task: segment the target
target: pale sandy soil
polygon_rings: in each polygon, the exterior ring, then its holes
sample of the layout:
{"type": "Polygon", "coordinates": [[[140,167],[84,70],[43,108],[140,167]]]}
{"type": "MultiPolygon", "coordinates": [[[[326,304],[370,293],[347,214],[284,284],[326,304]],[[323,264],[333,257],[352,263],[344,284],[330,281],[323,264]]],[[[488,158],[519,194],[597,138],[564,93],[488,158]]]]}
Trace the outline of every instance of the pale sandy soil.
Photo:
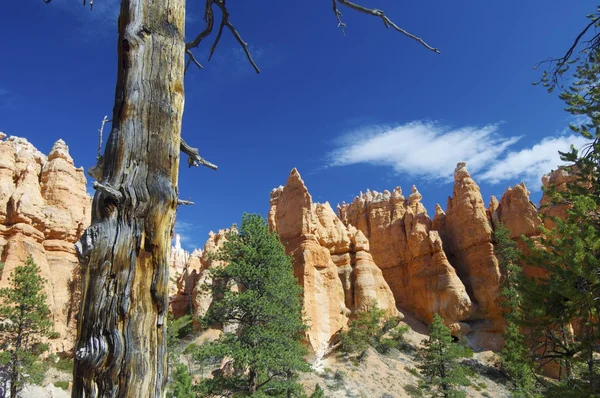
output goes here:
{"type": "MultiPolygon", "coordinates": [[[[400,352],[395,350],[389,354],[382,355],[370,348],[367,355],[363,362],[351,361],[335,353],[314,364],[315,372],[303,376],[301,380],[311,393],[317,383],[323,388],[327,397],[332,398],[389,398],[419,396],[419,386],[420,379],[417,367],[419,363],[414,357],[414,352],[400,352]],[[411,388],[415,391],[410,395],[411,388]],[[336,373],[342,376],[336,378],[336,373]]],[[[496,368],[497,356],[491,352],[476,353],[467,363],[475,370],[475,375],[469,378],[472,385],[463,389],[467,393],[467,397],[509,397],[510,393],[505,385],[505,380],[496,368]]],[[[422,340],[427,338],[427,326],[407,315],[406,323],[412,328],[405,334],[405,339],[413,349],[420,347],[422,340]]]]}

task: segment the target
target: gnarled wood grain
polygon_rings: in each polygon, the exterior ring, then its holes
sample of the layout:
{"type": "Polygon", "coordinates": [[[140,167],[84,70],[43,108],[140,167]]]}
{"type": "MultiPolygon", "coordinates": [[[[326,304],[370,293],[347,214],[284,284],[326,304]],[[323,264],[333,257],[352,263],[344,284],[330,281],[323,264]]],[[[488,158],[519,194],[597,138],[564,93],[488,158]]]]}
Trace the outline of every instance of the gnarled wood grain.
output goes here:
{"type": "Polygon", "coordinates": [[[166,327],[168,267],[168,256],[177,201],[177,181],[180,151],[180,133],[184,102],[183,83],[185,47],[184,36],[185,0],[122,0],[119,22],[118,73],[111,132],[107,143],[99,188],[94,196],[92,224],[78,243],[83,279],[82,304],[79,321],[74,376],[73,397],[163,397],[166,381],[166,327]]]}

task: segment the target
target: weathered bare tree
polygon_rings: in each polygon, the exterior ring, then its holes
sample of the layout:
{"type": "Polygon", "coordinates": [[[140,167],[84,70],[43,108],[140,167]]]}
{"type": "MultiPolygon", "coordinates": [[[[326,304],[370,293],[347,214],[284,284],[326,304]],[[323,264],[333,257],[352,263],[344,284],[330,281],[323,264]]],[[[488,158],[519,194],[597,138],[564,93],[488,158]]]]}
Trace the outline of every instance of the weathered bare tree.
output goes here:
{"type": "MultiPolygon", "coordinates": [[[[202,67],[192,52],[213,32],[215,11],[220,12],[220,22],[210,50],[210,60],[226,27],[231,32],[242,47],[252,67],[259,72],[246,44],[231,22],[225,0],[205,0],[205,29],[190,42],[185,42],[185,0],[121,0],[118,28],[118,71],[111,129],[104,154],[93,171],[96,193],[93,200],[92,223],[77,244],[82,272],[82,297],[75,356],[73,397],[164,397],[166,381],[166,328],[168,268],[168,258],[177,205],[188,203],[178,200],[178,174],[180,151],[187,153],[189,166],[203,165],[217,168],[199,156],[198,150],[186,144],[180,135],[184,105],[184,74],[187,62],[202,67]]],[[[367,8],[346,0],[332,0],[333,10],[340,29],[345,27],[338,4],[380,18],[385,25],[417,41],[431,51],[440,52],[419,38],[400,28],[380,10],[367,8]]]]}

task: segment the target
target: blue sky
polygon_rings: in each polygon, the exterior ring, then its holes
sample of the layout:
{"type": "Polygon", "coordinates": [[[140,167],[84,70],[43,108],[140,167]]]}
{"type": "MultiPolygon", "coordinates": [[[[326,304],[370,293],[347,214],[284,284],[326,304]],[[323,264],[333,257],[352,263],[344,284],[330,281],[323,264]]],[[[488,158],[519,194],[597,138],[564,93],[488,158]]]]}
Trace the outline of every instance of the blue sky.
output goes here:
{"type": "MultiPolygon", "coordinates": [[[[235,41],[226,31],[212,62],[207,62],[209,42],[201,45],[197,56],[206,69],[189,71],[185,79],[186,100],[182,136],[200,149],[202,156],[219,165],[219,171],[186,167],[185,156],[180,176],[180,197],[194,201],[197,205],[179,209],[176,231],[182,235],[182,243],[187,249],[203,245],[209,230],[223,228],[239,221],[243,211],[267,214],[270,189],[285,183],[291,168],[298,167],[315,201],[348,202],[360,191],[392,189],[399,185],[408,193],[412,184],[416,184],[431,215],[437,202],[445,208],[448,195],[452,193],[451,175],[457,162],[464,160],[480,186],[487,204],[491,195],[501,195],[507,186],[526,181],[536,203],[539,199],[539,176],[557,165],[557,150],[583,142],[565,132],[570,119],[558,97],[530,84],[541,74],[531,67],[542,59],[563,54],[586,21],[583,16],[596,10],[594,2],[554,0],[502,1],[463,0],[459,1],[364,1],[365,5],[383,8],[393,21],[441,50],[438,56],[405,37],[384,27],[380,20],[341,8],[347,25],[345,37],[339,29],[328,0],[307,2],[230,2],[231,19],[249,45],[262,72],[255,74],[235,41]]],[[[58,138],[65,139],[78,166],[91,167],[95,162],[98,128],[103,115],[111,115],[115,85],[118,0],[95,0],[94,10],[81,6],[81,0],[55,0],[48,6],[40,0],[7,1],[0,16],[2,43],[0,69],[0,132],[25,137],[46,154],[58,138]]],[[[187,36],[191,37],[202,29],[202,0],[188,0],[187,36]]]]}

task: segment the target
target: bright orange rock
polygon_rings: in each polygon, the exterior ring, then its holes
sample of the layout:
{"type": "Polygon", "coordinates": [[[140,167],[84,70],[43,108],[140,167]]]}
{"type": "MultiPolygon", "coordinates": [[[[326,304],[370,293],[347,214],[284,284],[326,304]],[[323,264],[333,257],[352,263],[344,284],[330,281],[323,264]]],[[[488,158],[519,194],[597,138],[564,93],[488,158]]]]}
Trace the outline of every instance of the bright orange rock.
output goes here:
{"type": "Polygon", "coordinates": [[[74,244],[90,222],[91,199],[86,192],[86,179],[82,168],[76,168],[64,142],[60,140],[55,143],[47,158],[24,138],[10,137],[0,142],[0,260],[6,264],[0,278],[0,287],[10,286],[9,276],[16,266],[23,264],[30,254],[41,270],[42,277],[47,280],[46,291],[54,329],[59,334],[59,338],[50,340],[51,351],[70,353],[73,346],[76,330],[76,315],[79,308],[79,266],[74,244]]]}

